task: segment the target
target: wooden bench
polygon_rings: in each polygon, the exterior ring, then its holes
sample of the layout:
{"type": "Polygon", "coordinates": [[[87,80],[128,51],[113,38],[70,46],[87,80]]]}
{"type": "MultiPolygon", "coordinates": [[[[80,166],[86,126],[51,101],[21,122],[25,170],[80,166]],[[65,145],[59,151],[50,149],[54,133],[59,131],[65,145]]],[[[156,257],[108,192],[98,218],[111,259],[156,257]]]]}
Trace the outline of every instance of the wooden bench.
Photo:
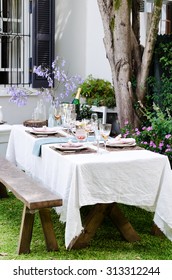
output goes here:
{"type": "Polygon", "coordinates": [[[18,247],[18,254],[30,252],[30,245],[32,237],[33,226],[34,222],[35,210],[38,210],[42,226],[45,239],[46,246],[48,251],[54,251],[58,250],[58,246],[55,235],[51,218],[51,214],[50,211],[52,207],[62,206],[62,199],[52,192],[44,187],[41,183],[37,182],[24,172],[4,158],[0,157],[0,198],[4,198],[8,197],[8,190],[10,190],[15,196],[17,198],[24,203],[23,213],[22,218],[20,232],[18,247]]]}

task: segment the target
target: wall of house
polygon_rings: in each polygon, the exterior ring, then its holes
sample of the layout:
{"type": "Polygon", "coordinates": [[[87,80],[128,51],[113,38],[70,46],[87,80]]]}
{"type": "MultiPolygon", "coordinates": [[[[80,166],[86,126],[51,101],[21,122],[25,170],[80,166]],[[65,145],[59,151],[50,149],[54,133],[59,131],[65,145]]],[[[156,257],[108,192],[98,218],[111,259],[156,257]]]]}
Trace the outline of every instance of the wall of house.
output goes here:
{"type": "MultiPolygon", "coordinates": [[[[106,79],[111,81],[111,73],[109,63],[107,59],[103,42],[103,28],[99,10],[97,4],[97,0],[67,0],[69,1],[58,0],[56,7],[56,32],[55,36],[56,44],[56,55],[64,57],[70,70],[72,74],[78,74],[85,78],[89,75],[92,74],[94,77],[106,79]]],[[[71,100],[70,96],[68,99],[71,100]]]]}

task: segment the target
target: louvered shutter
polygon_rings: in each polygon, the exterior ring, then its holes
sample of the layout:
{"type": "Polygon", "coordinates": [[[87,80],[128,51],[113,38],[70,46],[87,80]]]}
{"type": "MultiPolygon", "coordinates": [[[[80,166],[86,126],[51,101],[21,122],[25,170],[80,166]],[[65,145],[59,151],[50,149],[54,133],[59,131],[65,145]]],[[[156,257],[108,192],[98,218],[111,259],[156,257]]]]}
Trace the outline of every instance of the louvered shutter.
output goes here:
{"type": "MultiPolygon", "coordinates": [[[[35,65],[37,66],[43,64],[48,65],[46,66],[51,66],[52,62],[54,59],[54,34],[55,12],[55,7],[54,0],[33,0],[32,3],[32,19],[33,17],[32,26],[32,62],[32,70],[35,65]]],[[[48,87],[48,85],[47,80],[41,77],[39,77],[35,74],[33,72],[32,77],[32,87],[35,88],[44,87],[48,87]]]]}

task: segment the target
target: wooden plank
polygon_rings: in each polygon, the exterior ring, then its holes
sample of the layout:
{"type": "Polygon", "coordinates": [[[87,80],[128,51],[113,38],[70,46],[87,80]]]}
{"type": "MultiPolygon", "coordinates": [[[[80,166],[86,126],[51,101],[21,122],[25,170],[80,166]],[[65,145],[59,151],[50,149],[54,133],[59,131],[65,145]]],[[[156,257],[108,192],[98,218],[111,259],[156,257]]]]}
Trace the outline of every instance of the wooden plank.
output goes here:
{"type": "Polygon", "coordinates": [[[125,237],[123,238],[129,242],[141,241],[139,236],[132,226],[128,220],[124,215],[120,209],[117,205],[117,203],[113,203],[111,208],[110,215],[112,221],[118,229],[123,237],[125,237]]]}
{"type": "Polygon", "coordinates": [[[51,209],[47,208],[46,208],[39,210],[39,213],[43,230],[46,244],[47,250],[48,251],[56,251],[58,250],[58,246],[55,234],[51,217],[51,212],[50,214],[51,209]]]}
{"type": "Polygon", "coordinates": [[[109,210],[110,204],[96,204],[91,210],[86,218],[85,222],[83,227],[84,227],[83,231],[79,234],[81,235],[75,237],[70,243],[68,247],[69,251],[71,249],[78,249],[87,247],[90,241],[93,237],[95,234],[97,229],[101,224],[104,218],[107,214],[109,210]]]}
{"type": "Polygon", "coordinates": [[[53,193],[42,185],[41,183],[37,182],[31,178],[31,177],[11,163],[9,162],[5,159],[0,157],[0,181],[5,187],[13,192],[16,197],[20,200],[30,209],[35,210],[33,209],[38,209],[50,207],[61,206],[62,204],[62,199],[57,195],[53,193]]]}
{"type": "Polygon", "coordinates": [[[20,231],[19,241],[18,246],[18,254],[26,253],[30,253],[30,244],[31,242],[33,229],[34,219],[35,214],[34,213],[30,213],[29,209],[24,205],[22,219],[20,231]]]}

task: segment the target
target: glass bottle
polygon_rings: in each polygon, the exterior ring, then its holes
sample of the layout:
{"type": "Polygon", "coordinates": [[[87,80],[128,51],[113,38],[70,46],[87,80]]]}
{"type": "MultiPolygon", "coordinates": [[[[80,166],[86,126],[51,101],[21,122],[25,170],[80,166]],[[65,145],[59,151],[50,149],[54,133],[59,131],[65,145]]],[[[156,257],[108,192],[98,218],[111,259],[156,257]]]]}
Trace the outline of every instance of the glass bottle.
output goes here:
{"type": "Polygon", "coordinates": [[[55,111],[55,106],[52,102],[49,108],[49,112],[48,123],[48,127],[54,127],[55,125],[54,113],[55,111]]]}
{"type": "Polygon", "coordinates": [[[78,120],[80,120],[80,98],[81,88],[78,88],[78,90],[75,97],[72,102],[72,104],[75,104],[75,111],[77,115],[76,118],[78,120]]]}

